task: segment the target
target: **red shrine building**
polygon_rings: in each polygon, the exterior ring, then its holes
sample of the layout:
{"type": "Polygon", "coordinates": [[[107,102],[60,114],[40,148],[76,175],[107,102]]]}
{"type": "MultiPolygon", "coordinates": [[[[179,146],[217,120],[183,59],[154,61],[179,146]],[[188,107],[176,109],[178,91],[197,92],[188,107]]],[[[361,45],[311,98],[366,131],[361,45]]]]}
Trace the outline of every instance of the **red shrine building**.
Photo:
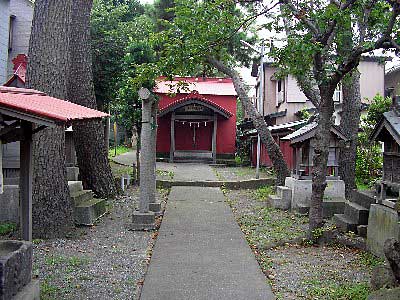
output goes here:
{"type": "Polygon", "coordinates": [[[171,163],[177,160],[206,160],[214,163],[219,159],[226,159],[233,158],[235,154],[236,128],[236,102],[237,96],[231,79],[224,78],[178,77],[171,81],[167,81],[162,77],[158,82],[154,91],[160,97],[159,104],[157,139],[157,158],[168,158],[171,163]]]}

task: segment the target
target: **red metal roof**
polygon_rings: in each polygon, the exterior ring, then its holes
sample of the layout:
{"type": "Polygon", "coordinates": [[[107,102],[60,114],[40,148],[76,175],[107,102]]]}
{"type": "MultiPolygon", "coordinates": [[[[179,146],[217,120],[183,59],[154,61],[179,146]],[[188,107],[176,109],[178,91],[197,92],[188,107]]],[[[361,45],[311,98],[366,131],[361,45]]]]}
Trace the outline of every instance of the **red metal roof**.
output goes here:
{"type": "Polygon", "coordinates": [[[200,94],[205,95],[212,95],[233,96],[237,95],[231,78],[213,78],[191,77],[178,77],[174,78],[174,81],[166,81],[166,77],[161,77],[157,82],[156,86],[154,90],[155,93],[164,94],[178,93],[177,88],[177,83],[182,81],[188,84],[188,90],[180,88],[179,93],[184,94],[189,94],[194,91],[196,91],[200,94]]]}
{"type": "Polygon", "coordinates": [[[108,114],[92,109],[69,102],[48,96],[44,93],[35,90],[18,88],[0,87],[0,108],[7,108],[17,112],[47,119],[59,123],[68,123],[72,121],[106,117],[109,116],[108,114]]]}
{"type": "Polygon", "coordinates": [[[224,108],[213,101],[201,95],[196,91],[195,91],[184,97],[176,100],[164,107],[160,109],[161,114],[164,111],[169,110],[171,107],[178,106],[184,102],[189,101],[187,100],[195,99],[208,104],[218,109],[219,110],[224,112],[227,116],[231,117],[233,114],[224,108]]]}

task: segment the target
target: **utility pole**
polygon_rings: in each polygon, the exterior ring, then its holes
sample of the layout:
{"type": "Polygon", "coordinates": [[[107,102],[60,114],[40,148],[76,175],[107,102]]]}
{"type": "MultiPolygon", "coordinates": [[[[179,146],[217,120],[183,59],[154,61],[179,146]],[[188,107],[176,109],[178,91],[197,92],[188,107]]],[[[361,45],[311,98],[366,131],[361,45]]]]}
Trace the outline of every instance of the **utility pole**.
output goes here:
{"type": "MultiPolygon", "coordinates": [[[[261,46],[260,48],[256,48],[256,47],[250,44],[245,41],[241,40],[241,43],[246,46],[250,48],[256,52],[260,54],[261,58],[260,59],[259,84],[259,87],[258,100],[256,108],[260,114],[264,117],[265,113],[264,108],[264,73],[264,58],[265,50],[264,41],[262,41],[261,46]]],[[[256,179],[258,179],[260,175],[260,163],[261,145],[261,141],[259,133],[257,136],[257,147],[256,170],[256,179]]]]}

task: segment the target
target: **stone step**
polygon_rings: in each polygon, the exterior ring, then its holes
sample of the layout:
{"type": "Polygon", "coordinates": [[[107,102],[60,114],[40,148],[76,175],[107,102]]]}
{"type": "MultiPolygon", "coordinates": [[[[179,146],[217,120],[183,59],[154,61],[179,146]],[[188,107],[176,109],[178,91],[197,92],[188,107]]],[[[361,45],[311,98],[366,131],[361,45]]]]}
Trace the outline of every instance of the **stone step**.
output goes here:
{"type": "Polygon", "coordinates": [[[366,208],[356,203],[351,202],[347,201],[345,206],[345,210],[344,214],[348,217],[347,218],[351,220],[355,223],[359,225],[366,225],[368,224],[369,210],[366,208]]]}
{"type": "Polygon", "coordinates": [[[100,199],[92,198],[92,199],[84,202],[79,205],[74,207],[74,213],[75,223],[78,225],[88,225],[90,226],[94,224],[97,219],[104,215],[107,211],[106,205],[107,199],[100,199]]]}
{"type": "Polygon", "coordinates": [[[90,190],[81,190],[83,191],[79,191],[73,194],[71,194],[71,198],[75,207],[82,203],[86,201],[91,200],[94,196],[92,191],[90,190]]]}
{"type": "Polygon", "coordinates": [[[357,228],[357,233],[358,235],[366,238],[367,236],[367,231],[368,225],[358,225],[357,228]]]}
{"type": "Polygon", "coordinates": [[[291,188],[284,186],[277,186],[277,190],[276,193],[278,197],[282,198],[291,199],[292,193],[292,192],[291,188]]]}
{"type": "Polygon", "coordinates": [[[300,205],[296,206],[293,210],[299,213],[299,214],[308,215],[309,213],[309,209],[311,209],[307,206],[300,205]]]}
{"type": "Polygon", "coordinates": [[[272,205],[274,208],[284,210],[289,210],[290,208],[290,203],[283,201],[283,199],[276,195],[272,195],[274,194],[268,196],[268,200],[272,205]]]}
{"type": "Polygon", "coordinates": [[[370,205],[376,203],[376,200],[375,195],[373,191],[367,190],[363,191],[353,190],[351,193],[350,198],[351,202],[355,203],[368,209],[370,208],[370,205]]]}
{"type": "Polygon", "coordinates": [[[326,218],[331,218],[336,214],[343,214],[345,209],[345,204],[346,200],[343,198],[331,198],[329,199],[324,199],[322,204],[323,208],[323,217],[326,218]]]}
{"type": "Polygon", "coordinates": [[[338,229],[343,232],[347,232],[349,231],[356,232],[357,228],[357,224],[355,223],[351,220],[344,214],[335,214],[333,217],[333,221],[334,221],[338,229]]]}
{"type": "Polygon", "coordinates": [[[70,193],[70,194],[74,194],[78,192],[83,191],[83,186],[81,181],[68,181],[68,185],[70,193]]]}

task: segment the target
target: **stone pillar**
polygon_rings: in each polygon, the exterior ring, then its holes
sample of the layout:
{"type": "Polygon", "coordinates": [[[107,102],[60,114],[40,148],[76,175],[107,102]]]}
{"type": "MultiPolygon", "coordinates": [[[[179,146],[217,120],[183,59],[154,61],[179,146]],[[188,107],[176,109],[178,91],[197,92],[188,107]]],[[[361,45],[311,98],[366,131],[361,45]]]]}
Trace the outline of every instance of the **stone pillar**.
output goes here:
{"type": "Polygon", "coordinates": [[[152,147],[151,145],[152,151],[151,150],[152,158],[152,162],[153,166],[151,169],[151,176],[152,178],[150,182],[151,186],[149,190],[150,195],[149,200],[149,211],[154,212],[156,216],[161,214],[162,210],[161,203],[156,201],[156,153],[157,131],[157,115],[158,103],[153,100],[151,110],[151,137],[152,147]]]}
{"type": "Polygon", "coordinates": [[[139,211],[135,211],[133,215],[131,229],[135,230],[154,229],[155,227],[155,213],[149,210],[149,206],[150,202],[155,202],[150,198],[156,193],[151,190],[155,189],[153,172],[154,174],[154,164],[153,160],[154,156],[152,151],[156,149],[152,149],[153,142],[152,141],[153,136],[152,131],[152,120],[151,115],[154,99],[151,95],[149,90],[143,88],[139,90],[139,96],[142,100],[142,117],[141,140],[140,163],[140,188],[139,211]]]}

